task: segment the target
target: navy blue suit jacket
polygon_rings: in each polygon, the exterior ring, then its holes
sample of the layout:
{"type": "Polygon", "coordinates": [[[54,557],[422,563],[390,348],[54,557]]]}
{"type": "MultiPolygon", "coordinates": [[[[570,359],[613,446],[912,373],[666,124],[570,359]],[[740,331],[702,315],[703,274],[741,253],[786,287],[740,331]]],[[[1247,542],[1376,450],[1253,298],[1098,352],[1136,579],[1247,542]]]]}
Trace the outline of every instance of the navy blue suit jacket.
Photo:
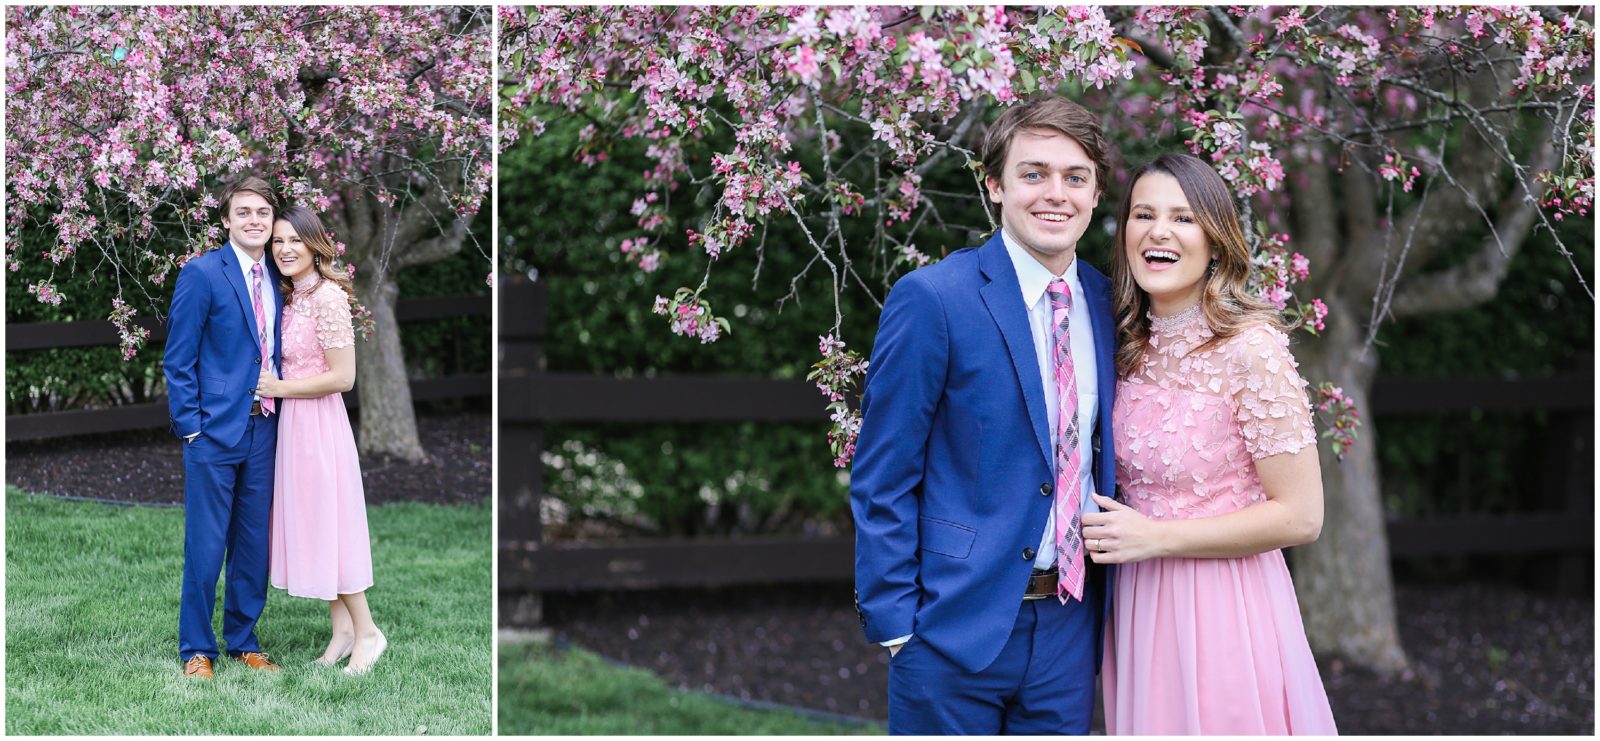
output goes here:
{"type": "MultiPolygon", "coordinates": [[[[961,250],[897,280],[884,306],[862,400],[863,418],[851,480],[851,504],[856,526],[857,607],[868,639],[876,643],[913,634],[964,668],[978,672],[996,659],[1012,630],[1054,498],[1041,492],[1054,481],[1044,390],[1016,272],[998,232],[981,247],[961,250]]],[[[1115,389],[1115,340],[1108,279],[1081,262],[1077,271],[1086,296],[1095,345],[1099,406],[1093,445],[1093,480],[1100,494],[1112,495],[1115,479],[1111,418],[1115,389]]],[[[1092,568],[1089,577],[1106,576],[1099,593],[1109,596],[1109,569],[1092,568]]]]}
{"type": "MultiPolygon", "coordinates": [[[[179,271],[170,312],[163,364],[167,382],[171,429],[180,439],[198,431],[225,448],[231,448],[242,438],[262,366],[251,292],[230,242],[191,260],[179,271]]],[[[271,260],[267,259],[263,298],[272,302],[262,308],[274,315],[273,361],[281,368],[281,298],[278,288],[279,272],[271,260]]]]}

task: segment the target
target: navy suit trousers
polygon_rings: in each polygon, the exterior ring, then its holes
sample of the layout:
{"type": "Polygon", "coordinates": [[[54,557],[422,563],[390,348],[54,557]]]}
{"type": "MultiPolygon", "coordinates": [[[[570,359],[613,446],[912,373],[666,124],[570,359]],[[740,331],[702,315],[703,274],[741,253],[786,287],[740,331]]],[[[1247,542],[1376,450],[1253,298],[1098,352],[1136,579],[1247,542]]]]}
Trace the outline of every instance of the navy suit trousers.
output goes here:
{"type": "Polygon", "coordinates": [[[196,654],[215,659],[220,651],[212,625],[217,581],[226,562],[227,570],[223,614],[223,633],[230,655],[261,651],[254,629],[266,603],[269,562],[269,521],[273,489],[278,416],[250,416],[245,432],[237,444],[226,449],[203,434],[184,444],[185,492],[184,570],[180,604],[179,649],[184,662],[196,654]]]}
{"type": "Polygon", "coordinates": [[[915,636],[891,659],[889,683],[889,732],[893,735],[1088,735],[1093,715],[1096,674],[1096,643],[1101,639],[1099,595],[1091,594],[1095,579],[1086,581],[1086,602],[1070,600],[1064,605],[1054,598],[1023,601],[1008,640],[995,662],[975,674],[963,669],[915,636]]]}

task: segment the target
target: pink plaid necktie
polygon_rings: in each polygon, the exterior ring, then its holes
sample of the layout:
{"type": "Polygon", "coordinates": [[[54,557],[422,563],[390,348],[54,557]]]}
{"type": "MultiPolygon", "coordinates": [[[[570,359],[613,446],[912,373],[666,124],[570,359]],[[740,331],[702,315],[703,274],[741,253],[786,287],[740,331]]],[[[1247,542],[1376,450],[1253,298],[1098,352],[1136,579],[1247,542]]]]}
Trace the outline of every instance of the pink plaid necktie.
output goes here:
{"type": "MultiPolygon", "coordinates": [[[[262,284],[264,271],[262,265],[258,262],[251,267],[253,303],[255,319],[258,330],[258,340],[263,367],[270,367],[271,357],[268,346],[265,314],[263,305],[262,284]]],[[[263,396],[261,400],[263,413],[270,413],[274,411],[273,399],[263,396]]]]}
{"type": "Polygon", "coordinates": [[[1079,443],[1078,400],[1069,337],[1070,289],[1064,280],[1056,278],[1046,287],[1052,310],[1052,338],[1058,407],[1055,458],[1056,473],[1054,511],[1056,527],[1055,537],[1058,575],[1058,596],[1064,605],[1068,596],[1082,600],[1085,569],[1080,517],[1081,499],[1079,483],[1079,443]]]}

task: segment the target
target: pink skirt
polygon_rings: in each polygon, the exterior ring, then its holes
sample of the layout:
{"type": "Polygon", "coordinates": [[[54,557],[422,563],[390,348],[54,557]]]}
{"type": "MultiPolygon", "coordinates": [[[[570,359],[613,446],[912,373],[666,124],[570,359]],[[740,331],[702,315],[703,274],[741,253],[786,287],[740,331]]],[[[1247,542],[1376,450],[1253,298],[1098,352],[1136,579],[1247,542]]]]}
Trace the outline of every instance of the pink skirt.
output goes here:
{"type": "Polygon", "coordinates": [[[352,428],[340,394],[334,394],[314,399],[280,399],[275,479],[270,528],[270,584],[299,597],[332,600],[338,595],[362,592],[373,585],[370,547],[362,481],[352,428]]]}
{"type": "Polygon", "coordinates": [[[1322,683],[1305,635],[1293,586],[1281,551],[1234,559],[1164,558],[1117,566],[1113,614],[1108,630],[1102,671],[1107,730],[1112,735],[1270,734],[1275,735],[1332,735],[1338,733],[1322,683]]]}

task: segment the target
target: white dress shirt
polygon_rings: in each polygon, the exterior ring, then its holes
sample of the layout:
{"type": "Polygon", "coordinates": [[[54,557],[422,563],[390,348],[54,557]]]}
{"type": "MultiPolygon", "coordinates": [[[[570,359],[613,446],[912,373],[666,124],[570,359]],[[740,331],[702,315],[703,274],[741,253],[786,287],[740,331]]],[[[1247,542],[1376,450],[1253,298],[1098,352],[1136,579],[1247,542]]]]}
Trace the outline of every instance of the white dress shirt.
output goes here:
{"type": "MultiPolygon", "coordinates": [[[[254,260],[243,249],[229,242],[237,258],[243,274],[247,297],[254,302],[252,267],[260,262],[263,272],[262,276],[261,295],[265,321],[266,355],[262,359],[263,367],[268,369],[274,376],[278,376],[278,370],[273,360],[275,345],[275,327],[277,319],[273,300],[272,275],[266,263],[267,255],[264,251],[261,260],[254,260]]],[[[254,309],[252,304],[247,309],[250,326],[254,327],[254,309]]],[[[260,396],[256,394],[255,399],[260,400],[260,396]]]]}
{"type": "MultiPolygon", "coordinates": [[[[1098,417],[1098,392],[1095,347],[1086,298],[1078,274],[1078,263],[1075,257],[1061,276],[1052,275],[1045,267],[1002,231],[1002,238],[1017,274],[1023,304],[1026,308],[1045,401],[1052,449],[1057,438],[1057,420],[1060,403],[1056,390],[1056,375],[1053,358],[1052,311],[1046,292],[1049,283],[1058,276],[1066,281],[1072,297],[1069,313],[1069,339],[1078,399],[1079,444],[1077,453],[1079,461],[1078,483],[1082,513],[1099,512],[1089,493],[1094,492],[1092,443],[1098,417]]],[[[1056,561],[1054,510],[1052,505],[1034,564],[1035,569],[1053,569],[1056,561]]]]}

